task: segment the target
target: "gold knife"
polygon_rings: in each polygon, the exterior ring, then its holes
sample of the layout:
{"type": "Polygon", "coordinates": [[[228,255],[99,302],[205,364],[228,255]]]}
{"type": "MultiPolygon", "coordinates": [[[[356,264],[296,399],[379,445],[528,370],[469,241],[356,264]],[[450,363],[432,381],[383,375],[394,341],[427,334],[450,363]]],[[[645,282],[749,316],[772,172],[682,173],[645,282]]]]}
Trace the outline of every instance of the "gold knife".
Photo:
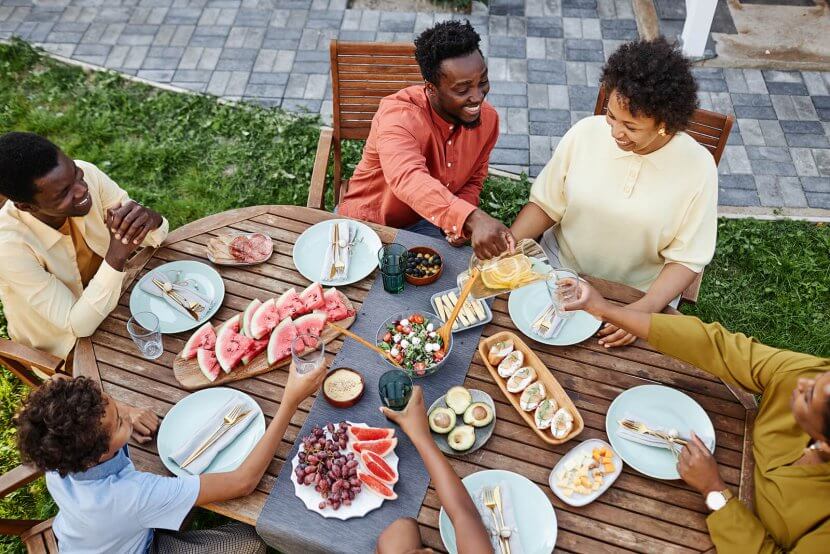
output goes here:
{"type": "MultiPolygon", "coordinates": [[[[494,499],[496,503],[496,511],[499,521],[499,526],[501,530],[506,528],[504,521],[502,501],[500,493],[500,487],[495,485],[493,492],[494,499]]],[[[511,554],[510,544],[509,543],[509,538],[504,538],[502,541],[506,551],[506,554],[511,554]]]]}
{"type": "Polygon", "coordinates": [[[245,419],[250,412],[249,410],[239,415],[233,423],[226,425],[218,431],[199,448],[190,455],[186,461],[179,466],[183,468],[193,462],[211,446],[219,440],[225,433],[245,419]]]}
{"type": "Polygon", "coordinates": [[[332,237],[331,241],[332,249],[332,261],[329,276],[330,280],[334,278],[336,274],[336,261],[337,251],[339,239],[339,231],[338,229],[339,225],[335,222],[333,225],[332,237]]]}

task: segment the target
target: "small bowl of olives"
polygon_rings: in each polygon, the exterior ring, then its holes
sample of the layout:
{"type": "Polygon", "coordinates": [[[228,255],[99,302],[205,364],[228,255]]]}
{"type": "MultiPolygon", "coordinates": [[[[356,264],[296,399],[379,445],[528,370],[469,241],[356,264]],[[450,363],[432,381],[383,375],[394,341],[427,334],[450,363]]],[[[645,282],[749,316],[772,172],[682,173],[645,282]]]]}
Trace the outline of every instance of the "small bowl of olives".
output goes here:
{"type": "Polygon", "coordinates": [[[427,247],[420,246],[411,248],[408,251],[407,267],[405,277],[407,282],[416,286],[421,286],[430,284],[436,281],[440,276],[443,270],[443,265],[442,260],[437,251],[427,247]]]}

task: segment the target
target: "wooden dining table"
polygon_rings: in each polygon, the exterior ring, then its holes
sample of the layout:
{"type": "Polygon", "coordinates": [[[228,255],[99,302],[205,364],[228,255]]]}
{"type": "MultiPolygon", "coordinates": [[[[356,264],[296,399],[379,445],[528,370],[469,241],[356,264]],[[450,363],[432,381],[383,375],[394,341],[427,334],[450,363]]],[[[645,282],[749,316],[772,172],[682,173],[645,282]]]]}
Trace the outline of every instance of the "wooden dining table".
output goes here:
{"type": "MultiPolygon", "coordinates": [[[[750,502],[753,467],[750,432],[756,409],[753,397],[688,364],[661,354],[642,341],[623,348],[605,349],[593,337],[577,345],[565,347],[550,346],[526,339],[569,395],[584,418],[585,428],[578,438],[554,447],[542,441],[501,393],[477,352],[472,360],[464,386],[488,392],[496,402],[497,421],[494,434],[483,448],[469,455],[450,458],[451,465],[461,477],[486,469],[503,469],[519,473],[537,484],[555,507],[558,530],[556,552],[713,552],[705,521],[707,510],[701,497],[681,481],[661,481],[646,477],[627,465],[614,485],[594,502],[579,509],[564,503],[552,493],[547,480],[555,463],[581,441],[592,437],[606,440],[605,417],[610,404],[623,391],[642,384],[662,384],[685,392],[704,408],[715,426],[717,446],[715,454],[723,477],[745,502],[750,502]]],[[[268,299],[292,287],[305,287],[309,282],[297,272],[292,260],[292,247],[301,233],[312,225],[337,216],[306,207],[273,205],[242,208],[206,217],[174,230],[160,249],[142,251],[130,263],[125,289],[117,307],[92,337],[82,340],[76,352],[76,372],[99,381],[107,395],[135,406],[149,408],[162,418],[174,404],[190,394],[175,379],[171,367],[189,334],[164,335],[164,354],[156,360],[144,360],[130,338],[125,324],[130,316],[129,297],[138,277],[165,263],[180,260],[195,260],[209,264],[205,247],[210,238],[227,232],[262,232],[274,240],[274,255],[264,264],[242,267],[216,266],[226,285],[225,299],[213,321],[223,321],[242,311],[252,298],[268,299]]],[[[210,505],[209,509],[253,526],[311,407],[314,398],[302,402],[257,490],[247,497],[210,505]]],[[[285,368],[227,385],[253,396],[270,422],[280,404],[287,378],[285,368]]],[[[417,517],[425,543],[437,551],[445,551],[438,529],[440,503],[431,484],[417,517]]],[[[131,456],[138,469],[169,476],[153,444],[131,444],[131,456]]],[[[519,333],[509,316],[505,297],[498,297],[493,304],[493,319],[482,334],[486,337],[505,330],[519,333]]],[[[629,303],[642,296],[641,292],[626,286],[596,279],[590,279],[602,294],[615,302],[629,303]]],[[[372,276],[341,288],[358,310],[373,282],[372,276]]],[[[383,243],[393,242],[398,230],[372,224],[383,243]]],[[[329,363],[342,346],[342,338],[326,347],[329,363]]]]}

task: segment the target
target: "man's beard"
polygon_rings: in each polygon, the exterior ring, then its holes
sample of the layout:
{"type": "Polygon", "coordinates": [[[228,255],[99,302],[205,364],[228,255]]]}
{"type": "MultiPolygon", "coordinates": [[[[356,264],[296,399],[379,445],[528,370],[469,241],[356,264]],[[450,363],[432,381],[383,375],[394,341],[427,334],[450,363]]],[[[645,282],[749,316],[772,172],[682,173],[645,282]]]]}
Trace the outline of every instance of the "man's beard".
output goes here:
{"type": "Polygon", "coordinates": [[[481,119],[480,114],[475,120],[471,122],[467,122],[459,119],[459,123],[466,129],[474,129],[481,125],[481,119]]]}

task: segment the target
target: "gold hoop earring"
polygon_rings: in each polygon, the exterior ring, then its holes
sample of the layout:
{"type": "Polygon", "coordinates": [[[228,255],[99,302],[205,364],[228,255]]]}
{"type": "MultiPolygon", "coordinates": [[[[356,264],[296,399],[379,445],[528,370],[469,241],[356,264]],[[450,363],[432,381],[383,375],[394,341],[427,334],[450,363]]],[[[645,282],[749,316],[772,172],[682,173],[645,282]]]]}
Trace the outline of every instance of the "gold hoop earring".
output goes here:
{"type": "Polygon", "coordinates": [[[664,128],[660,128],[658,131],[658,135],[662,137],[664,137],[666,136],[666,132],[664,128]]]}

